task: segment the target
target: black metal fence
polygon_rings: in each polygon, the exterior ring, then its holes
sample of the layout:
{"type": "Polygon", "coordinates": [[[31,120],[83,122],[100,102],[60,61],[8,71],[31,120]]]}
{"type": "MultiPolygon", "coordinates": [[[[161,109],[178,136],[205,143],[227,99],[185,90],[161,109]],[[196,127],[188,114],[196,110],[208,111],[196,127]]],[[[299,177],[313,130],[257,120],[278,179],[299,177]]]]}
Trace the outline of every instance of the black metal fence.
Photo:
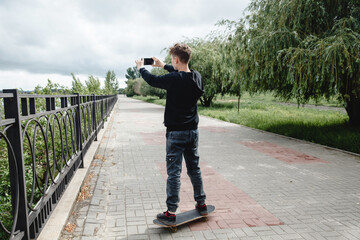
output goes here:
{"type": "Polygon", "coordinates": [[[83,157],[92,142],[97,139],[97,134],[113,108],[117,100],[117,95],[106,96],[86,95],[41,95],[21,94],[15,89],[3,91],[0,95],[0,233],[0,239],[36,239],[69,183],[73,175],[77,169],[83,167],[83,157]]]}

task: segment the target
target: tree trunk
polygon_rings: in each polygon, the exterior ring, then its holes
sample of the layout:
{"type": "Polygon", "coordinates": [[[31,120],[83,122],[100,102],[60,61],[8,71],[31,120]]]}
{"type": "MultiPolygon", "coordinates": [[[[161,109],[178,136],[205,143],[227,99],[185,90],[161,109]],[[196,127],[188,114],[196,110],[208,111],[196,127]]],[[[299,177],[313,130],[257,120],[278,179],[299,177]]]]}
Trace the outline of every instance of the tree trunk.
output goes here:
{"type": "Polygon", "coordinates": [[[350,98],[350,100],[346,101],[347,103],[345,108],[349,117],[349,122],[351,126],[356,127],[360,127],[360,99],[358,98],[352,97],[354,98],[350,98]]]}
{"type": "Polygon", "coordinates": [[[211,103],[212,103],[212,99],[215,97],[212,96],[206,97],[202,96],[200,99],[201,103],[204,107],[210,107],[211,103]]]}
{"type": "Polygon", "coordinates": [[[238,114],[240,109],[240,105],[241,91],[241,87],[239,83],[239,87],[238,98],[238,114]]]}

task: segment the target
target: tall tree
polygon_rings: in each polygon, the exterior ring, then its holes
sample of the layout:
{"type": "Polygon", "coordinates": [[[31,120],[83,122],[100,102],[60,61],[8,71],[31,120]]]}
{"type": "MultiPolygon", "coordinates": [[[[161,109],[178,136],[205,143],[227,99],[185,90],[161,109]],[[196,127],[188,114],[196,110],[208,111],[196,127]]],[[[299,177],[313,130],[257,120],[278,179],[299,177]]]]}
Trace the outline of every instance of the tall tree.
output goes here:
{"type": "Polygon", "coordinates": [[[111,71],[109,70],[106,75],[104,87],[104,93],[107,94],[117,94],[119,86],[119,83],[116,77],[116,75],[114,71],[111,71]]]}
{"type": "Polygon", "coordinates": [[[100,82],[99,78],[95,78],[95,77],[91,75],[88,77],[88,81],[85,81],[86,86],[89,93],[91,94],[100,95],[101,93],[100,82]]]}
{"type": "Polygon", "coordinates": [[[126,72],[125,76],[128,80],[133,79],[133,80],[141,77],[139,70],[137,70],[137,67],[129,67],[127,70],[127,74],[126,72]]]}
{"type": "Polygon", "coordinates": [[[78,77],[77,79],[73,73],[71,73],[73,79],[72,81],[72,85],[71,92],[74,93],[84,94],[86,93],[86,89],[84,85],[82,83],[78,77]]]}
{"type": "Polygon", "coordinates": [[[296,97],[299,103],[305,103],[311,98],[316,100],[323,96],[327,98],[337,95],[344,104],[350,120],[350,124],[354,126],[360,126],[360,0],[286,0],[252,0],[249,9],[250,13],[247,18],[247,24],[248,28],[244,37],[245,41],[238,43],[243,45],[245,57],[243,65],[247,83],[247,88],[253,92],[270,90],[275,91],[277,95],[286,99],[296,97]]]}
{"type": "Polygon", "coordinates": [[[243,90],[244,92],[246,82],[245,77],[246,76],[244,64],[246,63],[245,59],[247,56],[244,50],[244,46],[246,45],[245,32],[245,25],[243,19],[238,22],[233,21],[223,20],[218,23],[219,26],[225,27],[224,35],[222,41],[219,45],[221,52],[222,80],[223,85],[222,90],[222,94],[229,94],[238,96],[238,113],[240,109],[240,101],[243,90]]]}

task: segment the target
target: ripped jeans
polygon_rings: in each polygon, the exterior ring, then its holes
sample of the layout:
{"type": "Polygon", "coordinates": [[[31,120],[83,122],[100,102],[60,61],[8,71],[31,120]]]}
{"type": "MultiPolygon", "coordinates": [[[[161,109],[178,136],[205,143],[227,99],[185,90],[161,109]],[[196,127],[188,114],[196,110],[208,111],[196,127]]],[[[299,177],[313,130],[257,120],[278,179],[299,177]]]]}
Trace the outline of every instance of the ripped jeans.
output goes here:
{"type": "Polygon", "coordinates": [[[166,202],[168,210],[172,212],[176,212],[180,200],[179,196],[180,186],[181,184],[180,179],[182,167],[182,157],[184,156],[187,169],[187,173],[193,186],[194,196],[194,200],[201,205],[205,203],[206,196],[203,187],[203,183],[199,165],[198,142],[199,135],[198,130],[185,130],[181,131],[170,131],[166,133],[166,153],[167,175],[168,175],[166,188],[167,198],[166,202]]]}

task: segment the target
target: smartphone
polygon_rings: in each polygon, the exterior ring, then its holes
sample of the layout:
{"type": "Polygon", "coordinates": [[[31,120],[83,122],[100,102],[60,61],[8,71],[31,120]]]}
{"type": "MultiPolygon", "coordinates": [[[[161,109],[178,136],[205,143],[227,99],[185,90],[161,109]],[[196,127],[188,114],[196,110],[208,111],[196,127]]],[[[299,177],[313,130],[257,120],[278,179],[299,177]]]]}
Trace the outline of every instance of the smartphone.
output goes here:
{"type": "Polygon", "coordinates": [[[153,65],[154,64],[154,60],[151,58],[144,58],[144,65],[153,65]]]}

